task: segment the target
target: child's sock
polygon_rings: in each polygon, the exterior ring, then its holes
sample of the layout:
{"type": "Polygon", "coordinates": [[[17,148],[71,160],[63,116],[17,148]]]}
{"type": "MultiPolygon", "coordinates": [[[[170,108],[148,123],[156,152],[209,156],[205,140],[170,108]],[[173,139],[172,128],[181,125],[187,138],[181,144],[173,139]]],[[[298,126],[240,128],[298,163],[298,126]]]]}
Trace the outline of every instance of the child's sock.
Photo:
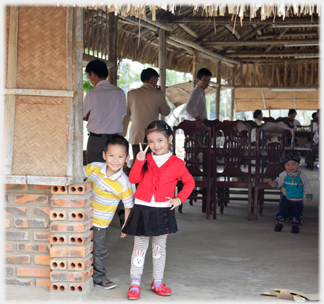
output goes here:
{"type": "MultiPolygon", "coordinates": [[[[140,286],[140,284],[141,278],[131,278],[131,286],[137,285],[135,286],[140,286]]],[[[139,292],[139,288],[135,287],[133,287],[129,290],[134,290],[138,292],[139,292]]]]}
{"type": "Polygon", "coordinates": [[[155,280],[154,278],[153,283],[155,288],[157,288],[162,284],[162,280],[155,280]]]}

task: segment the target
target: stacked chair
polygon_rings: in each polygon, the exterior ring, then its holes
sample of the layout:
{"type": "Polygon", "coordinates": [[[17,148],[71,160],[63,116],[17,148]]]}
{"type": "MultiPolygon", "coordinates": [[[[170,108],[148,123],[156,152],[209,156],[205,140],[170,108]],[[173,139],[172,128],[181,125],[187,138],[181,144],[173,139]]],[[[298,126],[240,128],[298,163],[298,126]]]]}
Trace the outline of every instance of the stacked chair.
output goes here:
{"type": "Polygon", "coordinates": [[[213,218],[216,219],[216,210],[217,204],[220,205],[220,212],[223,213],[224,205],[225,207],[230,200],[242,201],[242,195],[246,195],[248,202],[248,219],[251,220],[251,207],[253,196],[253,186],[251,142],[251,136],[250,136],[252,128],[257,126],[253,121],[223,121],[214,127],[214,136],[213,147],[214,151],[213,155],[214,160],[213,173],[214,182],[213,193],[214,202],[213,207],[213,218]],[[217,201],[216,198],[216,190],[218,194],[217,201]],[[218,140],[220,136],[224,140],[218,140]]]}
{"type": "MultiPolygon", "coordinates": [[[[176,144],[177,133],[182,130],[184,134],[184,150],[185,154],[184,158],[185,164],[190,173],[194,177],[195,183],[195,187],[188,199],[193,200],[201,199],[203,203],[202,206],[202,212],[206,212],[206,218],[209,219],[210,215],[210,210],[212,199],[211,190],[212,192],[212,159],[211,136],[211,129],[200,121],[193,121],[185,120],[178,125],[173,127],[174,134],[173,141],[173,153],[176,154],[175,148],[176,144]]],[[[180,192],[182,186],[180,180],[177,187],[180,192]]],[[[182,212],[182,206],[179,207],[179,212],[182,212]]]]}

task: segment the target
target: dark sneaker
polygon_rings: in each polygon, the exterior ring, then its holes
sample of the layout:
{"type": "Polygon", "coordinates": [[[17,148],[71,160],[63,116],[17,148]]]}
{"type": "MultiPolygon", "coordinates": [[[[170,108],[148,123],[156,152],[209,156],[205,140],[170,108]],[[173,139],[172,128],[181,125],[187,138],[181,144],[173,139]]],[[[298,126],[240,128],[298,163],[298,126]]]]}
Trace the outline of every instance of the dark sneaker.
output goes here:
{"type": "Polygon", "coordinates": [[[95,282],[94,286],[99,287],[106,289],[111,289],[117,286],[116,285],[116,284],[112,282],[108,279],[107,278],[101,282],[96,284],[95,282]]]}
{"type": "Polygon", "coordinates": [[[277,223],[274,229],[274,231],[279,232],[282,230],[283,226],[283,224],[279,223],[277,223]]]}
{"type": "Polygon", "coordinates": [[[299,227],[294,225],[292,227],[291,233],[296,234],[300,233],[299,232],[299,227]]]}

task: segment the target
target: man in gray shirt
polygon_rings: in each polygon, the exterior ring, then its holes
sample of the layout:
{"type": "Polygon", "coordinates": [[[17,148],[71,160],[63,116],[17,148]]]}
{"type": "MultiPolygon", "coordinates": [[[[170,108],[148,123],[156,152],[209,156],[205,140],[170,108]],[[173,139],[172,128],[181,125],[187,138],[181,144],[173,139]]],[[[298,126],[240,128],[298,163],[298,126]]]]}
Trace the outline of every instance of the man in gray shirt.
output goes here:
{"type": "Polygon", "coordinates": [[[83,113],[84,120],[88,121],[87,128],[89,135],[87,147],[87,163],[96,162],[104,162],[102,154],[106,141],[110,136],[121,133],[123,131],[122,118],[126,113],[126,101],[125,94],[123,90],[113,85],[107,80],[108,74],[108,70],[106,64],[102,61],[97,59],[88,63],[86,70],[87,76],[94,88],[87,92],[84,100],[83,113]]]}
{"type": "Polygon", "coordinates": [[[187,102],[185,108],[188,118],[188,120],[202,120],[207,119],[206,109],[205,90],[208,88],[212,74],[207,68],[203,68],[198,71],[197,76],[197,83],[196,87],[192,90],[190,94],[187,102]]]}

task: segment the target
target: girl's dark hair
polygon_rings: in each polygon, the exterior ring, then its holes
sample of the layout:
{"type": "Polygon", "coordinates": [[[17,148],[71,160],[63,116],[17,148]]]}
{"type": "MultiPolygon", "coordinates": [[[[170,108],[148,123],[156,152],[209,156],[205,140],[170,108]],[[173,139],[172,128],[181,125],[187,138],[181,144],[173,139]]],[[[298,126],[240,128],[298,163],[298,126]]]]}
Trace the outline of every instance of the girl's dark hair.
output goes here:
{"type": "MultiPolygon", "coordinates": [[[[162,132],[167,139],[168,139],[170,135],[173,135],[173,132],[171,128],[166,122],[162,120],[157,120],[159,121],[154,121],[149,124],[145,130],[145,136],[144,143],[148,144],[147,137],[147,135],[153,132],[162,132]]],[[[144,172],[146,172],[148,168],[147,166],[147,162],[146,161],[143,167],[144,172]]]]}
{"type": "Polygon", "coordinates": [[[169,138],[170,135],[173,135],[173,132],[171,128],[166,122],[162,120],[157,120],[159,121],[154,121],[149,124],[145,130],[145,141],[147,144],[147,135],[153,132],[162,132],[166,138],[169,138]]]}

